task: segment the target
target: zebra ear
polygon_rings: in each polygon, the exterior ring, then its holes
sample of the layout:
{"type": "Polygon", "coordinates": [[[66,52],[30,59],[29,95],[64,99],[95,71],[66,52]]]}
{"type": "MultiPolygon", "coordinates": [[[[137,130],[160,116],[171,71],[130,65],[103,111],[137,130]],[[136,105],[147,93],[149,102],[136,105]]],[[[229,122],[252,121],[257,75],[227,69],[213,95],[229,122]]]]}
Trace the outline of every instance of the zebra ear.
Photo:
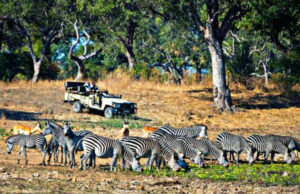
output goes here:
{"type": "Polygon", "coordinates": [[[49,120],[47,120],[46,123],[46,125],[49,125],[49,120]]]}
{"type": "Polygon", "coordinates": [[[70,126],[72,124],[70,120],[68,123],[67,121],[67,125],[70,126]]]}

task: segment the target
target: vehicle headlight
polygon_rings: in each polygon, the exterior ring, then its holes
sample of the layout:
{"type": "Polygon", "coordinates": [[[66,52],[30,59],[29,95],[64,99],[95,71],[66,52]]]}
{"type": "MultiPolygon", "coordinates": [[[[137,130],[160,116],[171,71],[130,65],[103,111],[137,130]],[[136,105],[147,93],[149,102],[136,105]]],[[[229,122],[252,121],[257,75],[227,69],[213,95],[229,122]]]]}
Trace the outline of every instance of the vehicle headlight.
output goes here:
{"type": "Polygon", "coordinates": [[[113,107],[118,108],[122,107],[121,106],[121,104],[115,103],[114,102],[113,107]]]}

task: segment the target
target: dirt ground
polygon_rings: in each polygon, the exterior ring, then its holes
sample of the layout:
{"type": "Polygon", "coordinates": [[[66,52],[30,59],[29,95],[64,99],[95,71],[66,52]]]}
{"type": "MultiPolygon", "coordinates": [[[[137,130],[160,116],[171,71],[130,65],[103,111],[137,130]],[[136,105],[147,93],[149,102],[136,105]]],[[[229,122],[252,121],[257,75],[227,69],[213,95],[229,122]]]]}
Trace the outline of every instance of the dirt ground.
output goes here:
{"type": "MultiPolygon", "coordinates": [[[[114,79],[115,80],[106,80],[97,84],[101,88],[109,89],[110,93],[122,94],[123,98],[138,103],[137,121],[142,121],[145,125],[158,126],[168,123],[174,126],[185,126],[200,123],[207,125],[209,138],[214,140],[217,134],[224,130],[237,134],[241,134],[246,137],[251,134],[279,134],[300,137],[300,101],[290,100],[276,92],[264,92],[259,90],[238,92],[238,90],[232,92],[233,102],[239,108],[239,112],[218,114],[210,108],[212,98],[210,90],[200,85],[184,86],[173,86],[156,84],[145,82],[145,83],[114,79]]],[[[288,193],[300,193],[300,185],[286,187],[278,185],[266,185],[259,183],[223,182],[213,182],[209,180],[192,179],[180,177],[162,177],[135,175],[130,172],[109,172],[105,169],[91,169],[86,172],[79,171],[78,168],[70,169],[59,164],[43,167],[38,165],[41,161],[41,154],[35,150],[28,151],[29,165],[24,167],[24,161],[22,157],[20,166],[16,164],[17,154],[17,147],[10,156],[6,153],[5,138],[0,139],[0,193],[43,193],[56,192],[77,193],[82,192],[93,193],[97,192],[104,193],[140,193],[144,192],[153,193],[288,193]]],[[[33,127],[37,120],[53,119],[60,123],[65,120],[71,120],[76,129],[85,128],[93,131],[97,134],[113,138],[117,138],[119,134],[119,129],[104,129],[98,122],[105,119],[97,114],[90,114],[86,112],[79,114],[72,113],[72,105],[63,103],[64,90],[62,81],[52,82],[45,81],[35,85],[25,82],[9,84],[0,83],[0,128],[9,130],[15,125],[21,123],[33,127]],[[91,129],[91,124],[95,125],[91,129]]],[[[105,165],[109,164],[110,160],[97,159],[97,164],[105,165]]],[[[131,134],[141,136],[142,132],[138,129],[132,129],[131,134]]]]}

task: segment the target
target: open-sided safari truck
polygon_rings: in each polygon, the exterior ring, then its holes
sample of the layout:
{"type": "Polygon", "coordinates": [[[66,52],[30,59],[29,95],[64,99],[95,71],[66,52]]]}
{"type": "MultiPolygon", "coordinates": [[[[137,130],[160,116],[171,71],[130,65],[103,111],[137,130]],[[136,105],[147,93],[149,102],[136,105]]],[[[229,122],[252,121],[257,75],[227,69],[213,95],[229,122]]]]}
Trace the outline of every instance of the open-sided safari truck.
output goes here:
{"type": "Polygon", "coordinates": [[[136,114],[137,110],[136,104],[122,99],[121,100],[122,96],[118,96],[109,94],[107,90],[102,90],[94,89],[88,90],[84,82],[71,82],[67,81],[69,82],[65,82],[65,91],[64,102],[68,103],[73,104],[73,111],[77,113],[81,113],[83,108],[99,110],[99,111],[103,112],[105,117],[111,118],[115,115],[125,115],[136,114]]]}

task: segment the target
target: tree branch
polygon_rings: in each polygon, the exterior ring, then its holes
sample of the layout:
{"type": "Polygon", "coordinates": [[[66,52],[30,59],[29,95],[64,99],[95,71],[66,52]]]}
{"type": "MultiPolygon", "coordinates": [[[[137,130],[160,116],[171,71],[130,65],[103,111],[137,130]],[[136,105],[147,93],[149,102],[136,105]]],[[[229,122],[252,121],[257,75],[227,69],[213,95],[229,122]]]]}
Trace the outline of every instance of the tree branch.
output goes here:
{"type": "Polygon", "coordinates": [[[203,23],[201,21],[199,16],[197,12],[197,6],[195,0],[192,0],[190,4],[191,16],[194,22],[197,27],[198,29],[199,27],[199,31],[205,32],[205,28],[203,23]]]}

